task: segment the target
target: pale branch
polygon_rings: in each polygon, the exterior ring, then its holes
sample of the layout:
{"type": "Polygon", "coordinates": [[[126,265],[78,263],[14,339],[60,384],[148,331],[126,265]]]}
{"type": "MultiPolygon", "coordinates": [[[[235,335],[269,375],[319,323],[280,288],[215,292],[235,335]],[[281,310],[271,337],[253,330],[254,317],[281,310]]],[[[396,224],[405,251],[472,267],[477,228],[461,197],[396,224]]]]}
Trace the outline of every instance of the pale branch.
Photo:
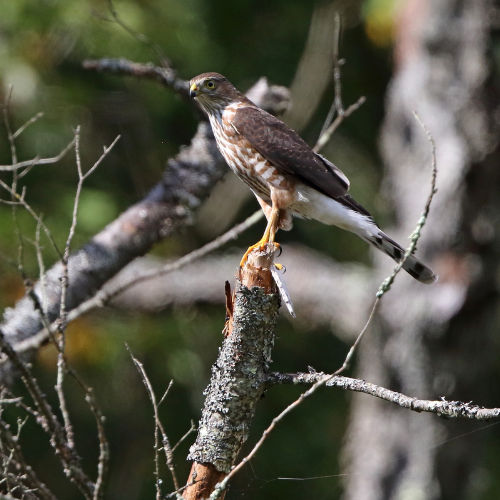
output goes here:
{"type": "Polygon", "coordinates": [[[322,132],[318,140],[313,149],[314,151],[319,152],[330,140],[332,136],[344,119],[348,117],[362,106],[366,100],[365,96],[360,96],[358,100],[349,106],[342,114],[338,114],[334,121],[322,132]]]}
{"type": "MultiPolygon", "coordinates": [[[[476,420],[492,420],[500,418],[500,408],[486,408],[476,405],[471,402],[448,401],[443,398],[439,400],[424,400],[402,394],[363,380],[342,376],[331,375],[325,386],[334,387],[350,391],[364,393],[392,403],[403,408],[418,412],[427,412],[448,418],[476,420]]],[[[268,375],[267,380],[269,385],[282,384],[313,384],[327,376],[323,373],[303,373],[285,374],[276,372],[268,375]]]]}
{"type": "MultiPolygon", "coordinates": [[[[244,231],[253,225],[263,217],[263,212],[258,210],[242,222],[236,225],[212,241],[173,261],[168,262],[160,267],[149,270],[144,270],[134,274],[113,287],[103,287],[92,297],[70,311],[67,315],[66,321],[70,322],[87,313],[97,308],[106,306],[118,296],[132,287],[144,282],[161,278],[168,274],[181,269],[238,237],[244,231]]],[[[61,319],[57,318],[49,328],[45,327],[36,334],[29,338],[14,345],[17,353],[37,348],[49,338],[51,330],[56,329],[61,319]]]]}
{"type": "Polygon", "coordinates": [[[49,228],[45,224],[40,216],[25,199],[25,188],[20,195],[16,190],[15,187],[9,185],[0,179],[0,186],[8,192],[12,196],[13,200],[19,202],[14,206],[22,206],[30,215],[34,219],[36,223],[40,225],[46,235],[58,257],[62,257],[62,254],[55,241],[49,228]]]}
{"type": "Polygon", "coordinates": [[[171,381],[164,395],[158,404],[153,387],[145,370],[142,362],[135,357],[127,344],[126,347],[139,374],[152,404],[154,416],[154,450],[155,472],[155,485],[158,500],[161,500],[161,481],[159,469],[159,451],[163,450],[165,457],[165,462],[170,472],[175,490],[179,490],[179,485],[176,474],[173,458],[173,450],[163,425],[159,416],[159,405],[163,400],[172,385],[173,381],[171,381]],[[162,446],[160,447],[159,432],[161,435],[162,446]]]}
{"type": "Polygon", "coordinates": [[[31,125],[35,123],[41,118],[44,116],[44,112],[38,112],[18,128],[12,135],[15,140],[18,136],[19,136],[31,125]]]}
{"type": "Polygon", "coordinates": [[[69,446],[65,434],[65,429],[60,423],[51,406],[45,397],[36,379],[28,366],[17,354],[6,340],[2,331],[0,329],[0,351],[8,358],[20,375],[22,381],[34,403],[39,417],[35,420],[38,424],[50,437],[49,443],[54,449],[63,467],[64,472],[69,479],[78,487],[83,495],[87,498],[91,498],[94,489],[94,485],[82,468],[81,460],[74,448],[69,446]]]}
{"type": "Polygon", "coordinates": [[[14,435],[6,421],[0,418],[0,440],[2,443],[0,455],[4,467],[2,472],[3,480],[0,480],[0,485],[5,481],[11,479],[17,483],[13,488],[7,488],[13,490],[18,487],[18,494],[26,493],[26,498],[31,498],[27,490],[37,494],[37,498],[45,500],[56,500],[56,497],[38,477],[35,472],[28,464],[25,460],[20,441],[20,428],[14,435]],[[6,458],[5,454],[8,449],[10,452],[10,456],[6,458]],[[12,469],[13,473],[8,472],[12,469]]]}
{"type": "MultiPolygon", "coordinates": [[[[10,165],[0,165],[0,171],[14,172],[23,168],[30,168],[35,166],[44,165],[49,165],[57,163],[74,147],[75,139],[71,140],[60,153],[53,157],[44,158],[36,157],[29,160],[25,160],[20,162],[16,162],[10,165]]],[[[26,174],[21,173],[20,176],[21,177],[26,174]]]]}

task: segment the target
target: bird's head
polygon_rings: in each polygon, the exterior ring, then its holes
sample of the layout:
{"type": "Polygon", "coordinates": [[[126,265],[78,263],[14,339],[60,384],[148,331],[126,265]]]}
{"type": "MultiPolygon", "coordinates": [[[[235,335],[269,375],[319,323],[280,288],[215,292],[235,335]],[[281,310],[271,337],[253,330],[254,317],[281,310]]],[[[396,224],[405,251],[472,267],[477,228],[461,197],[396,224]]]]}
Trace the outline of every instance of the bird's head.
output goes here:
{"type": "Polygon", "coordinates": [[[197,101],[205,112],[210,113],[223,110],[227,105],[245,99],[242,95],[223,75],[216,73],[204,73],[195,77],[190,80],[190,88],[189,95],[197,101]]]}

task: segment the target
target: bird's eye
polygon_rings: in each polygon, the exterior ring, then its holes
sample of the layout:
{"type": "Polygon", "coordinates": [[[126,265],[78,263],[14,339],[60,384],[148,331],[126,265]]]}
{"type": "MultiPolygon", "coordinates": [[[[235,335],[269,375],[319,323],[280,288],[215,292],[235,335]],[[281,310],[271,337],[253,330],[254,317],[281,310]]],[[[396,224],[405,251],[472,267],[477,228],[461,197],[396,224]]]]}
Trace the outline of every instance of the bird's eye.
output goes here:
{"type": "Polygon", "coordinates": [[[208,80],[205,85],[206,85],[207,88],[211,89],[215,88],[215,84],[212,80],[208,80]]]}

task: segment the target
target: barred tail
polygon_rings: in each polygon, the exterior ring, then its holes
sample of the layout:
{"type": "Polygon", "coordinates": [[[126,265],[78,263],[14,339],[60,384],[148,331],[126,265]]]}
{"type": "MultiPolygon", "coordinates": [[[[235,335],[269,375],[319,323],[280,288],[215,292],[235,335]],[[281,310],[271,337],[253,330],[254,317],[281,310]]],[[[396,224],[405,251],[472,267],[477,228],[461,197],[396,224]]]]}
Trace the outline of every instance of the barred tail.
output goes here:
{"type": "MultiPolygon", "coordinates": [[[[385,253],[397,262],[399,262],[403,259],[405,251],[401,246],[381,231],[379,232],[364,239],[377,248],[385,253]]],[[[437,279],[437,277],[430,268],[425,265],[412,255],[410,255],[403,264],[403,269],[420,282],[427,284],[434,283],[437,279]]]]}

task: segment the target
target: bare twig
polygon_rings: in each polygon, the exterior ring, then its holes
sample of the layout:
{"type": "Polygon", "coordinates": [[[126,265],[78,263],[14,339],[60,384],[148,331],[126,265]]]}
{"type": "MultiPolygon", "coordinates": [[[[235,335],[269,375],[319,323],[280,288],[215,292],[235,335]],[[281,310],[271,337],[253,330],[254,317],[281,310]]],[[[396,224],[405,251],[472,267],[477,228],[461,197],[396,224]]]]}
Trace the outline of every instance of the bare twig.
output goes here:
{"type": "Polygon", "coordinates": [[[29,119],[22,125],[13,133],[13,138],[15,139],[19,136],[31,125],[35,123],[42,117],[43,117],[44,113],[43,112],[39,112],[29,119]]]}
{"type": "MultiPolygon", "coordinates": [[[[11,163],[14,164],[18,161],[17,151],[14,134],[13,134],[9,116],[10,104],[12,98],[13,86],[10,85],[6,101],[3,108],[3,117],[10,147],[11,157],[11,163]]],[[[19,221],[17,215],[17,206],[14,202],[11,206],[14,229],[18,244],[17,268],[20,274],[25,280],[24,263],[23,265],[24,249],[24,243],[19,224],[19,221]]],[[[17,191],[18,177],[18,172],[14,171],[12,174],[12,178],[10,190],[11,201],[16,202],[18,195],[17,191]]],[[[24,198],[25,191],[23,188],[22,195],[24,198]]]]}
{"type": "MultiPolygon", "coordinates": [[[[157,498],[160,499],[161,495],[159,467],[159,459],[158,454],[161,448],[165,455],[166,464],[171,474],[175,490],[179,490],[179,485],[177,480],[173,458],[173,451],[162,423],[159,417],[158,406],[155,393],[151,383],[147,375],[143,365],[133,354],[128,345],[125,345],[140,375],[149,397],[151,401],[154,413],[155,429],[154,436],[155,434],[155,482],[157,494],[157,498]],[[161,432],[162,442],[162,447],[159,446],[158,432],[161,432]]],[[[169,389],[173,382],[172,380],[169,385],[169,389]]]]}
{"type": "Polygon", "coordinates": [[[108,0],[108,6],[114,22],[115,22],[124,30],[138,41],[144,44],[149,47],[162,62],[166,65],[168,65],[168,60],[158,44],[151,41],[144,33],[140,33],[136,31],[127,25],[121,18],[118,13],[112,0],[108,0]]]}
{"type": "Polygon", "coordinates": [[[10,186],[0,179],[0,186],[8,192],[15,200],[19,202],[23,207],[43,229],[52,246],[59,257],[63,256],[62,255],[50,231],[43,221],[41,217],[31,206],[25,199],[25,190],[21,195],[16,191],[14,187],[10,186]]]}
{"type": "Polygon", "coordinates": [[[334,97],[327,115],[322,126],[319,136],[320,138],[331,124],[336,113],[339,115],[343,115],[344,111],[342,99],[341,86],[341,72],[340,67],[345,61],[339,59],[339,50],[341,26],[340,17],[337,11],[335,17],[333,40],[333,69],[334,91],[334,97]]]}
{"type": "MultiPolygon", "coordinates": [[[[492,420],[500,418],[500,408],[486,408],[476,405],[471,402],[447,401],[443,397],[439,400],[423,400],[405,395],[363,380],[342,376],[331,375],[325,385],[329,387],[337,387],[345,390],[363,393],[376,397],[412,411],[433,413],[439,416],[450,418],[477,420],[492,420]]],[[[314,384],[329,376],[322,373],[297,373],[293,374],[271,373],[268,377],[269,384],[314,384]]]]}
{"type": "Polygon", "coordinates": [[[178,441],[172,448],[172,453],[174,453],[178,446],[187,439],[187,437],[197,430],[196,426],[192,420],[191,419],[191,424],[189,429],[186,432],[178,441]]]}
{"type": "Polygon", "coordinates": [[[174,261],[166,264],[162,267],[151,271],[147,271],[129,280],[107,294],[106,303],[114,298],[128,288],[150,279],[165,275],[181,268],[210,253],[221,247],[228,242],[234,240],[243,232],[260,220],[263,216],[263,212],[259,209],[242,222],[236,225],[210,242],[174,261]]]}
{"type": "MultiPolygon", "coordinates": [[[[67,321],[70,322],[98,307],[102,307],[127,289],[142,282],[162,276],[182,268],[200,258],[221,247],[228,242],[237,238],[240,234],[253,225],[263,217],[262,211],[258,210],[246,219],[210,242],[174,261],[166,264],[162,267],[153,271],[147,271],[131,278],[125,281],[115,288],[109,291],[102,289],[89,299],[70,311],[67,315],[67,321]]],[[[31,337],[16,344],[16,352],[21,353],[40,346],[49,337],[49,329],[44,328],[31,337]]],[[[54,330],[57,326],[57,319],[50,327],[54,330]]]]}
{"type": "MultiPolygon", "coordinates": [[[[26,420],[19,422],[17,432],[13,435],[9,426],[4,420],[0,418],[0,431],[1,439],[10,449],[10,455],[9,459],[3,461],[4,468],[3,473],[4,480],[8,481],[10,479],[16,481],[22,492],[26,494],[28,489],[36,492],[37,498],[52,500],[56,500],[56,497],[38,477],[33,469],[25,461],[20,444],[20,435],[21,429],[26,420]],[[13,461],[14,470],[16,473],[11,475],[8,470],[8,464],[13,461]],[[22,474],[18,473],[22,470],[22,474]]],[[[12,493],[14,488],[6,488],[12,493]]]]}
{"type": "Polygon", "coordinates": [[[313,149],[316,152],[321,151],[325,145],[329,142],[333,134],[343,121],[360,107],[365,102],[366,98],[362,96],[345,110],[342,98],[341,73],[341,67],[345,61],[339,58],[339,50],[341,27],[341,20],[338,11],[335,15],[335,29],[333,41],[333,69],[334,95],[331,106],[323,124],[319,137],[313,149]],[[336,115],[335,121],[332,119],[336,115]]]}
{"type": "Polygon", "coordinates": [[[342,115],[339,114],[331,124],[320,136],[316,144],[313,149],[314,151],[319,152],[329,141],[334,133],[343,121],[344,119],[348,117],[354,112],[362,106],[366,100],[365,96],[361,96],[356,102],[352,104],[344,111],[342,115]]]}
{"type": "MultiPolygon", "coordinates": [[[[34,166],[41,165],[48,165],[53,164],[58,162],[73,148],[74,144],[74,138],[60,153],[53,157],[45,158],[34,157],[32,159],[19,162],[16,160],[10,165],[0,165],[0,171],[8,171],[13,172],[27,167],[30,168],[34,166]]],[[[24,172],[20,177],[25,176],[24,172]]]]}
{"type": "Polygon", "coordinates": [[[396,264],[392,272],[381,284],[376,294],[376,297],[367,321],[349,350],[342,365],[334,374],[338,375],[344,371],[348,367],[353,356],[358,346],[366,332],[375,314],[377,308],[382,298],[390,289],[398,273],[399,273],[408,257],[414,253],[422,231],[428,216],[433,198],[437,191],[436,185],[437,175],[437,166],[435,148],[435,143],[432,136],[421,120],[418,114],[414,112],[415,118],[424,131],[431,146],[431,167],[432,167],[430,191],[422,212],[415,229],[410,236],[410,244],[406,250],[402,260],[396,264]]]}
{"type": "Polygon", "coordinates": [[[36,421],[42,428],[51,437],[50,442],[51,446],[56,450],[58,456],[62,463],[64,472],[69,479],[74,482],[86,498],[92,498],[92,494],[94,487],[92,482],[85,473],[81,465],[81,461],[74,449],[67,446],[64,429],[59,422],[51,407],[40,388],[37,381],[26,364],[22,361],[10,345],[5,339],[3,332],[0,331],[0,348],[8,357],[20,374],[24,384],[35,404],[39,417],[36,421]]]}
{"type": "Polygon", "coordinates": [[[357,348],[365,334],[368,328],[372,321],[379,304],[381,297],[377,296],[374,301],[369,315],[367,320],[365,324],[356,338],[354,343],[351,346],[340,368],[337,369],[334,374],[338,375],[344,371],[349,367],[351,360],[357,348]]]}

